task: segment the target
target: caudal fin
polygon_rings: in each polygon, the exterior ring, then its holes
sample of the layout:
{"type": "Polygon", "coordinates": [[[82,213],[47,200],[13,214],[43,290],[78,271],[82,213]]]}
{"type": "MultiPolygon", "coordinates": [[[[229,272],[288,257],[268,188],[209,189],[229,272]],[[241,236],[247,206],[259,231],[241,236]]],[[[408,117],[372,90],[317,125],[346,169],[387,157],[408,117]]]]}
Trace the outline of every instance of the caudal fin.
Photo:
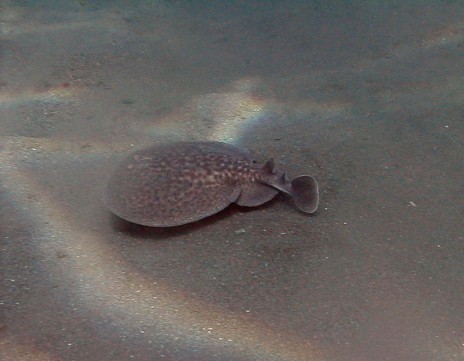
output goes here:
{"type": "Polygon", "coordinates": [[[295,206],[302,211],[308,213],[313,213],[317,210],[319,202],[319,189],[317,181],[313,177],[306,175],[302,175],[292,180],[291,184],[292,194],[295,206]]]}

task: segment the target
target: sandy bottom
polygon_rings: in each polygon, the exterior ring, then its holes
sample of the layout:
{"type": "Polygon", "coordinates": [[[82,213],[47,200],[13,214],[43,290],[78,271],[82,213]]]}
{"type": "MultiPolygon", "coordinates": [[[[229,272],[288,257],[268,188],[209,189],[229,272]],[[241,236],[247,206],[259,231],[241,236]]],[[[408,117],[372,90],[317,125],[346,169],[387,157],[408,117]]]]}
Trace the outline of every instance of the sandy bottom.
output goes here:
{"type": "Polygon", "coordinates": [[[124,1],[19,2],[6,0],[0,7],[0,360],[41,360],[357,361],[464,360],[464,6],[461,2],[379,1],[292,1],[276,2],[138,1],[131,5],[124,1]],[[320,209],[313,217],[298,212],[284,195],[254,210],[233,206],[203,221],[166,230],[133,225],[111,216],[102,202],[102,192],[112,169],[129,151],[149,144],[180,139],[225,141],[253,150],[260,162],[272,158],[292,175],[311,174],[319,180],[321,191],[320,209]]]}

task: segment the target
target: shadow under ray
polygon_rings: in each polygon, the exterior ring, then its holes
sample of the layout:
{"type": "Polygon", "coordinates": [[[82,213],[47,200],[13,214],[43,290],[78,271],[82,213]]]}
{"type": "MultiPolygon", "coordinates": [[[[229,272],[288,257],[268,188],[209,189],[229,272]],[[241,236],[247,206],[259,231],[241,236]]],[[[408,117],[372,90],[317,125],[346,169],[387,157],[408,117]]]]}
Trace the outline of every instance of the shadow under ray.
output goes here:
{"type": "MultiPolygon", "coordinates": [[[[269,209],[277,202],[283,200],[283,198],[280,194],[270,201],[258,207],[246,207],[240,206],[234,203],[218,213],[203,219],[190,223],[182,225],[170,227],[153,227],[136,224],[123,219],[112,213],[110,213],[110,224],[111,228],[114,232],[118,232],[137,239],[163,240],[199,231],[215,223],[220,222],[228,218],[241,213],[243,214],[261,209],[269,209]]],[[[285,201],[291,206],[290,202],[285,201]]]]}

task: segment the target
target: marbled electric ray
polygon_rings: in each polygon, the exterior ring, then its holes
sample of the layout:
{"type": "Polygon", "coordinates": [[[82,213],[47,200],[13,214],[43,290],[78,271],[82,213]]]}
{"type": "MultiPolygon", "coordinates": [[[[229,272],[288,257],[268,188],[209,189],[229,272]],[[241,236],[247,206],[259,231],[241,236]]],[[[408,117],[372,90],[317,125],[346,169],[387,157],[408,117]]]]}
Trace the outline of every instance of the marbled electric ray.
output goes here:
{"type": "Polygon", "coordinates": [[[318,185],[313,177],[306,175],[299,176],[290,182],[284,172],[276,168],[272,159],[263,165],[256,164],[252,156],[249,152],[226,143],[210,141],[211,142],[182,142],[154,146],[136,151],[127,157],[119,166],[110,179],[105,192],[105,203],[111,211],[121,218],[137,224],[159,227],[166,227],[180,225],[196,221],[221,211],[233,202],[243,206],[258,206],[270,200],[280,191],[291,195],[297,208],[308,213],[316,212],[319,200],[318,185]]]}

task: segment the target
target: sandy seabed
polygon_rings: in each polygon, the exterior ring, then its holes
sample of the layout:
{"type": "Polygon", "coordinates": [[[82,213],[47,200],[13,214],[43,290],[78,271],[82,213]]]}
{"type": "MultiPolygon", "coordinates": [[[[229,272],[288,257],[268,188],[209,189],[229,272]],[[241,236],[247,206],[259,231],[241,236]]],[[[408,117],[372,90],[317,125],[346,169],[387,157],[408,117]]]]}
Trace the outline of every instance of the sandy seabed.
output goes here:
{"type": "Polygon", "coordinates": [[[104,2],[78,1],[61,2],[3,1],[0,8],[0,360],[126,360],[409,361],[462,360],[464,356],[464,182],[464,6],[461,2],[377,1],[268,1],[231,2],[175,1],[104,2]],[[320,181],[321,208],[313,217],[297,212],[284,196],[254,210],[232,206],[217,215],[190,225],[166,229],[136,226],[113,217],[103,205],[101,195],[111,170],[129,151],[153,143],[187,139],[224,141],[252,149],[261,161],[272,157],[293,176],[310,173],[320,181]]]}

